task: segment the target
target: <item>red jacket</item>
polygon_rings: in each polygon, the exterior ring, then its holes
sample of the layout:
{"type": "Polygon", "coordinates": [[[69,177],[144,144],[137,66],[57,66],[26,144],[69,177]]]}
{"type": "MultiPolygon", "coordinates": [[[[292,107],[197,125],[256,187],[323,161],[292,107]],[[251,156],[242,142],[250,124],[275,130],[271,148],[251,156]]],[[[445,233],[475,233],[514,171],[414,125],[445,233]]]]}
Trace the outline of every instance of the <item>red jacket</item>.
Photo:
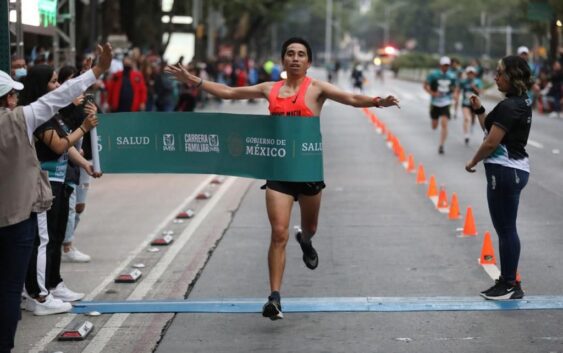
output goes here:
{"type": "MultiPolygon", "coordinates": [[[[147,98],[147,88],[141,71],[131,70],[129,77],[131,82],[133,93],[133,99],[130,111],[133,112],[140,111],[140,104],[146,104],[147,98]]],[[[118,111],[120,95],[123,78],[123,71],[120,71],[110,76],[106,83],[106,88],[108,95],[108,101],[111,111],[118,111]]]]}

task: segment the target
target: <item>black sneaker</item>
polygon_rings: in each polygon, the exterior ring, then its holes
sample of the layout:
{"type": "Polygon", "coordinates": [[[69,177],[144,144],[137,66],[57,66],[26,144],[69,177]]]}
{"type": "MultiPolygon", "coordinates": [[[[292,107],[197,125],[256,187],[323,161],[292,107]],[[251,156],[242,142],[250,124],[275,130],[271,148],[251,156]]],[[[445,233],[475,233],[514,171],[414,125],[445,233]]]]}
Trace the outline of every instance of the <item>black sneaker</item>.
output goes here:
{"type": "Polygon", "coordinates": [[[302,232],[300,228],[296,228],[296,232],[295,237],[301,248],[303,252],[303,260],[307,268],[313,270],[317,268],[318,264],[318,255],[316,251],[313,247],[311,242],[307,243],[302,242],[302,232]]]}
{"type": "Polygon", "coordinates": [[[444,148],[441,144],[441,146],[439,146],[438,153],[440,154],[444,154],[444,148]]]}
{"type": "Polygon", "coordinates": [[[524,297],[524,293],[521,287],[521,282],[515,282],[515,284],[511,284],[503,279],[504,278],[500,278],[495,281],[495,285],[479,294],[484,298],[490,300],[500,300],[517,299],[521,299],[524,297]]]}
{"type": "Polygon", "coordinates": [[[283,319],[283,314],[281,305],[280,301],[269,296],[268,298],[268,302],[263,306],[263,310],[262,315],[271,319],[272,320],[276,320],[283,319]]]}
{"type": "Polygon", "coordinates": [[[469,138],[466,137],[465,140],[465,145],[469,145],[469,138]]]}

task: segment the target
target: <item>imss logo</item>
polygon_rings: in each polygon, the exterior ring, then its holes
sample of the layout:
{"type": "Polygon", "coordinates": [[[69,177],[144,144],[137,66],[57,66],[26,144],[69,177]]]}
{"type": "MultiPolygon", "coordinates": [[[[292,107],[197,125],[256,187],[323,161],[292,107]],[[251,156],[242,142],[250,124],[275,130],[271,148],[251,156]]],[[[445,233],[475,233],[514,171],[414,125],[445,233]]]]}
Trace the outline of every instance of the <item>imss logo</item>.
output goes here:
{"type": "Polygon", "coordinates": [[[175,151],[175,143],[174,134],[163,134],[163,151],[175,151]]]}

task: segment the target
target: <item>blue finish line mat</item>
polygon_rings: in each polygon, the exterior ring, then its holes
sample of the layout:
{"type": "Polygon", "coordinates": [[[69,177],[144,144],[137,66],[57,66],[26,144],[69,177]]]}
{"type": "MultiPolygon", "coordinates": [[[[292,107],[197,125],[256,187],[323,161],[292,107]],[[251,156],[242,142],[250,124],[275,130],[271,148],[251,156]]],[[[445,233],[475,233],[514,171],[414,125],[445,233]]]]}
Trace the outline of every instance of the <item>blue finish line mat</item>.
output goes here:
{"type": "MultiPolygon", "coordinates": [[[[283,313],[342,312],[406,312],[429,311],[489,311],[512,310],[544,310],[563,309],[563,296],[529,296],[519,300],[490,301],[477,297],[364,297],[312,298],[282,298],[283,313]]],[[[95,311],[108,314],[121,313],[261,313],[266,299],[230,299],[226,298],[214,300],[152,300],[97,302],[79,302],[73,303],[73,313],[84,314],[95,311]]]]}

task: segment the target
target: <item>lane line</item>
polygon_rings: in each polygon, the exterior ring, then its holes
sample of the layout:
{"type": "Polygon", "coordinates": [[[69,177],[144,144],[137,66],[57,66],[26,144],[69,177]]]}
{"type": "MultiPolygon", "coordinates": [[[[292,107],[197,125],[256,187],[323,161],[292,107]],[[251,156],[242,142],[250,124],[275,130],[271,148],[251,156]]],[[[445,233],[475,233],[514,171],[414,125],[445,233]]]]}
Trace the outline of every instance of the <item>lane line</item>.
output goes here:
{"type": "MultiPolygon", "coordinates": [[[[488,301],[476,296],[474,297],[338,297],[316,298],[283,298],[283,309],[285,313],[348,312],[409,312],[432,311],[491,311],[514,310],[558,310],[563,309],[563,296],[530,296],[520,300],[488,301]]],[[[251,298],[231,299],[226,298],[215,300],[169,300],[106,302],[97,302],[81,303],[75,306],[74,310],[80,312],[97,311],[101,313],[128,313],[113,316],[127,317],[131,313],[261,313],[264,299],[251,298]]],[[[118,327],[112,327],[115,331],[118,327]]],[[[98,338],[100,333],[94,339],[98,338]]]]}
{"type": "Polygon", "coordinates": [[[532,146],[537,148],[542,149],[544,148],[543,144],[540,143],[530,139],[528,139],[527,143],[532,146]]]}
{"type": "MultiPolygon", "coordinates": [[[[175,242],[175,246],[170,248],[143,280],[138,285],[127,299],[128,300],[142,299],[152,288],[183,248],[204,220],[206,220],[207,216],[214,208],[237,179],[234,177],[229,177],[220,187],[207,204],[200,211],[198,217],[194,218],[178,238],[175,242]]],[[[115,314],[109,319],[92,340],[84,349],[82,353],[97,353],[102,352],[111,339],[127,319],[130,314],[115,314]]]]}
{"type": "MultiPolygon", "coordinates": [[[[185,209],[187,205],[195,199],[197,195],[207,187],[217,175],[211,175],[198,185],[194,192],[190,195],[158,225],[154,229],[137,248],[136,248],[116,267],[114,271],[104,278],[101,283],[86,296],[84,300],[88,301],[93,299],[103,291],[109,284],[113,282],[115,278],[127,268],[129,263],[145,249],[156,236],[159,232],[164,227],[175,218],[177,214],[185,209]]],[[[55,325],[53,329],[50,331],[30,349],[29,353],[39,353],[45,350],[45,347],[54,339],[55,339],[62,329],[68,326],[77,315],[69,314],[60,319],[55,325]]]]}

